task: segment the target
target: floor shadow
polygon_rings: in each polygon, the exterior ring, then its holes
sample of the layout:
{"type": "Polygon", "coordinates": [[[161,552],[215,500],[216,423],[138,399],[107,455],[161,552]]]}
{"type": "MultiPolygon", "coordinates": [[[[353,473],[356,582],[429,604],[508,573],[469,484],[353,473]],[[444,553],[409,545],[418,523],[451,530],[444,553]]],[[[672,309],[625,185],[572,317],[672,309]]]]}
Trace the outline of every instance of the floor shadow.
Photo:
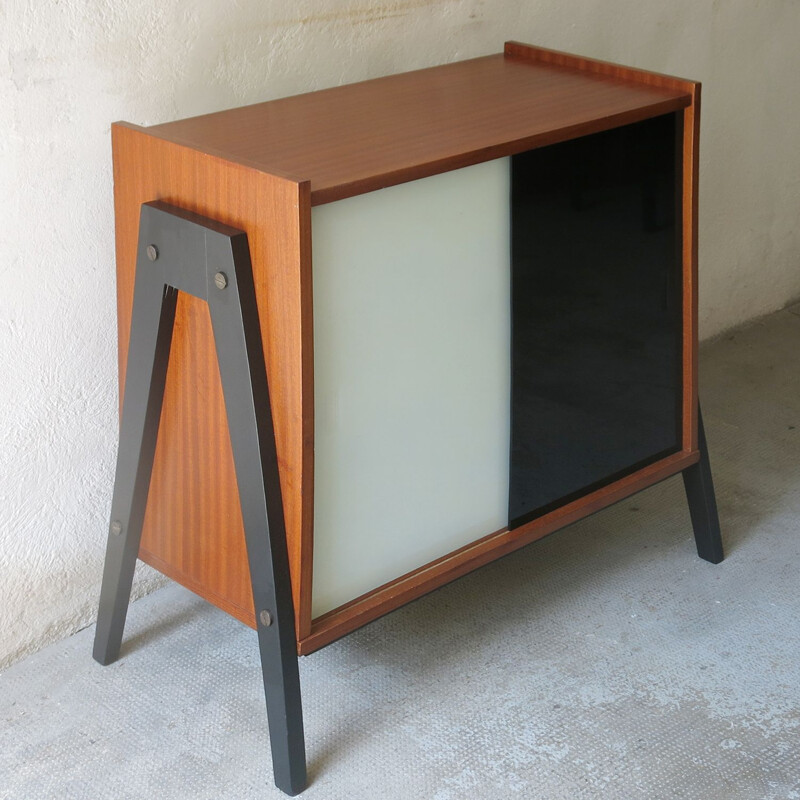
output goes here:
{"type": "Polygon", "coordinates": [[[120,658],[130,655],[165,638],[198,616],[198,606],[193,606],[174,611],[165,616],[161,615],[157,622],[124,638],[120,650],[120,658]]]}

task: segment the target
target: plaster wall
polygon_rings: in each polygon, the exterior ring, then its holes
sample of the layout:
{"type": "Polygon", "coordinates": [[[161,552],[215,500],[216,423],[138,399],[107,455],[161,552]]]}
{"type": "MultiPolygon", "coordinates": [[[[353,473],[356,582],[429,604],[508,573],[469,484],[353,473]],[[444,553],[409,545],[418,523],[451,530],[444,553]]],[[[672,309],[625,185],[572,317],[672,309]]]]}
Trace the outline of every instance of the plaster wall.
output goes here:
{"type": "MultiPolygon", "coordinates": [[[[504,39],[517,39],[704,81],[701,159],[701,332],[706,337],[785,305],[800,294],[800,244],[796,227],[800,210],[800,155],[795,141],[800,119],[795,77],[800,73],[800,4],[792,0],[673,0],[527,0],[357,0],[250,0],[165,3],[154,0],[4,0],[0,5],[0,480],[0,668],[44,644],[89,624],[95,613],[112,485],[117,424],[116,343],[110,121],[120,118],[145,125],[501,50],[504,39]]],[[[140,569],[134,594],[153,589],[162,580],[150,570],[140,569]]]]}

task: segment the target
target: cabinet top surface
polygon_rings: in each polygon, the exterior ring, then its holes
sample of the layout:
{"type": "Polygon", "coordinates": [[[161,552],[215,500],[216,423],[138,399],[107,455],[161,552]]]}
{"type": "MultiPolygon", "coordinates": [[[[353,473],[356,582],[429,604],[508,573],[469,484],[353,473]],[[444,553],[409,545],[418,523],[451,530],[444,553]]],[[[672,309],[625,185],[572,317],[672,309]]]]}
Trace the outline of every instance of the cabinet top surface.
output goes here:
{"type": "Polygon", "coordinates": [[[312,204],[319,204],[610,128],[686,107],[692,102],[692,82],[521,45],[507,44],[507,52],[290,97],[150,127],[146,132],[266,172],[310,183],[312,204]]]}

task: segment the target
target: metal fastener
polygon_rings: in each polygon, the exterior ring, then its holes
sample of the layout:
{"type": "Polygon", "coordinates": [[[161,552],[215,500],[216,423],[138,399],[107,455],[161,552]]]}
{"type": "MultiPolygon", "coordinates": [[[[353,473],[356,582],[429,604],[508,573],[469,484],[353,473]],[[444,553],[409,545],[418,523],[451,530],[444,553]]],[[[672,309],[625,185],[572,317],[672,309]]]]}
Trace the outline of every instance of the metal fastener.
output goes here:
{"type": "Polygon", "coordinates": [[[227,276],[222,272],[217,272],[214,277],[214,281],[217,288],[221,290],[226,288],[228,283],[227,276]]]}
{"type": "Polygon", "coordinates": [[[147,256],[149,260],[154,262],[158,258],[159,254],[157,247],[153,244],[149,244],[146,249],[147,256]]]}
{"type": "Polygon", "coordinates": [[[263,627],[269,627],[272,623],[273,619],[271,613],[266,609],[259,612],[259,619],[263,627]]]}
{"type": "Polygon", "coordinates": [[[110,528],[112,535],[116,536],[120,535],[122,531],[122,523],[118,520],[114,520],[111,524],[111,528],[110,528]]]}

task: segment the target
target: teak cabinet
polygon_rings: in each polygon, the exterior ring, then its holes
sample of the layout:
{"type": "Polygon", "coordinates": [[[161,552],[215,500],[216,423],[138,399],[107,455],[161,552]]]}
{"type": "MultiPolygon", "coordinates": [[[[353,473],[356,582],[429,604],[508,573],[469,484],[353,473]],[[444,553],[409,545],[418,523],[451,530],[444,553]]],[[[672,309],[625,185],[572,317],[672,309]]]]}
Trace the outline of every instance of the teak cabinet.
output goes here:
{"type": "Polygon", "coordinates": [[[259,631],[277,784],[294,794],[306,780],[295,654],[306,654],[449,581],[671,475],[683,472],[700,556],[716,562],[723,556],[697,397],[697,160],[700,88],[698,83],[509,42],[503,53],[146,128],[118,122],[113,129],[122,432],[95,655],[104,664],[117,656],[136,556],[259,631]]]}

